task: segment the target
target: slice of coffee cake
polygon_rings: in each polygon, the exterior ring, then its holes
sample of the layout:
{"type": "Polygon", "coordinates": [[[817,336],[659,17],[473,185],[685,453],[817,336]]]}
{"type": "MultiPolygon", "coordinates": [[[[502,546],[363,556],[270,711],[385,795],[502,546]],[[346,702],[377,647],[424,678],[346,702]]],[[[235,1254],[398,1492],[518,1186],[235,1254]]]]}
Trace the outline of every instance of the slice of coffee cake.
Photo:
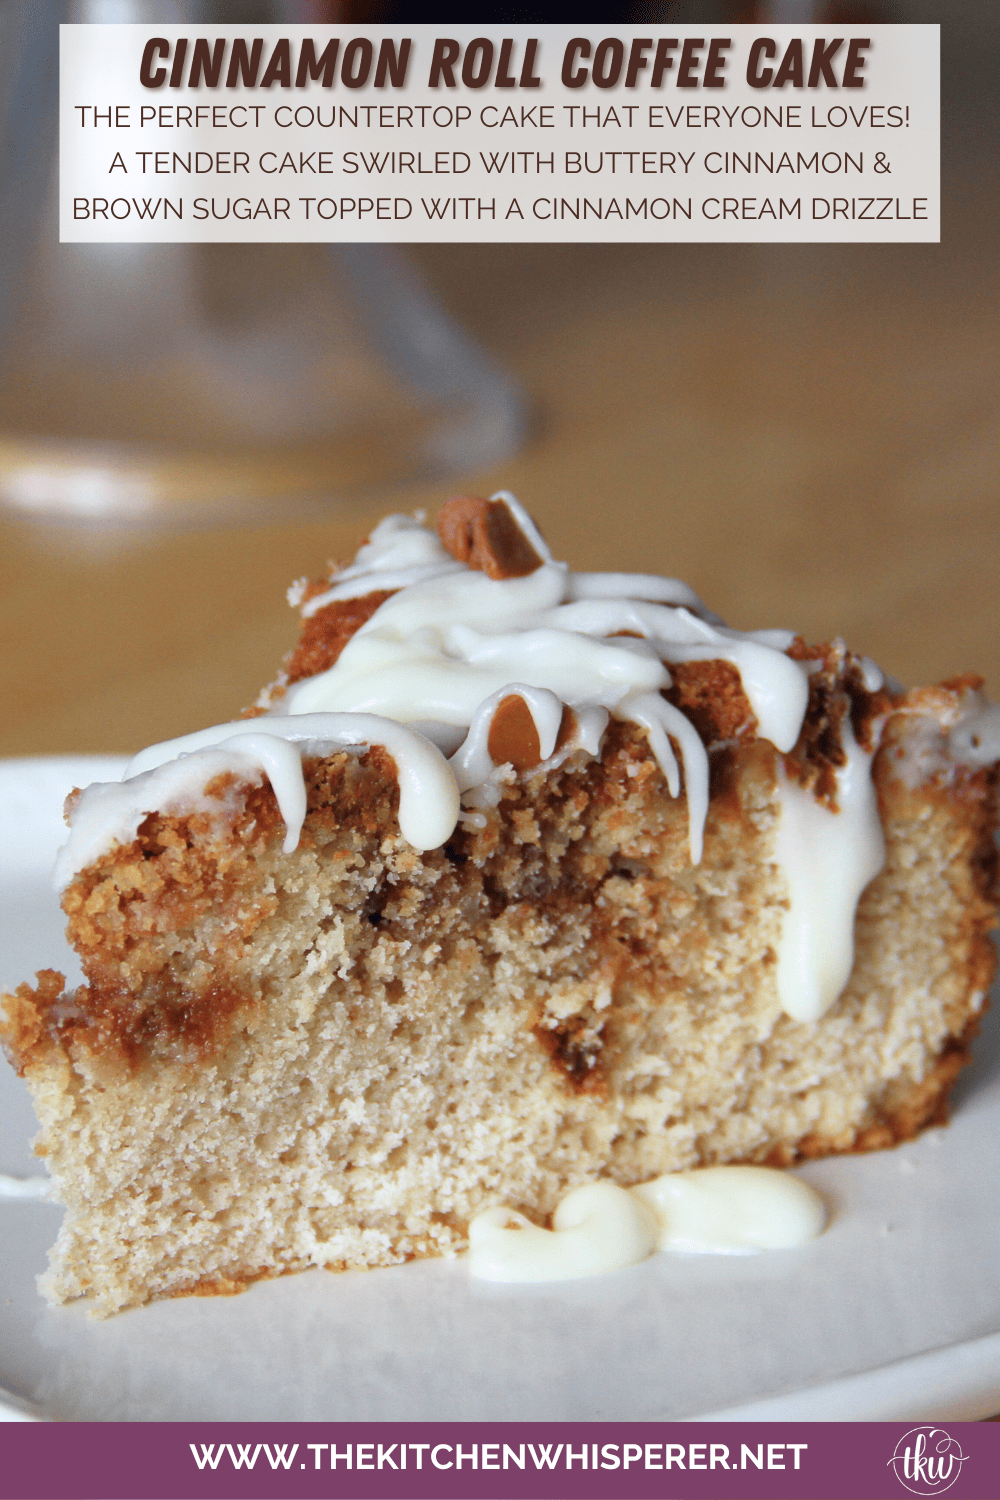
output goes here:
{"type": "Polygon", "coordinates": [[[568,1189],[602,1175],[625,1185],[700,1163],[767,1162],[887,1145],[940,1118],[991,980],[999,717],[971,677],[906,694],[838,643],[812,648],[788,631],[730,631],[678,581],[642,575],[576,574],[556,561],[513,496],[450,501],[434,533],[398,515],[378,525],[352,565],[291,592],[304,617],[301,641],[251,717],[142,752],[120,782],[73,794],[59,875],[70,932],[87,980],[74,994],[50,971],[7,999],[6,1048],[32,1089],[42,1127],[38,1145],[68,1211],[43,1288],[54,1302],[89,1295],[103,1313],[168,1294],[236,1291],[254,1279],[312,1266],[363,1267],[463,1249],[470,1217],[499,1202],[544,1219],[568,1189]]]}

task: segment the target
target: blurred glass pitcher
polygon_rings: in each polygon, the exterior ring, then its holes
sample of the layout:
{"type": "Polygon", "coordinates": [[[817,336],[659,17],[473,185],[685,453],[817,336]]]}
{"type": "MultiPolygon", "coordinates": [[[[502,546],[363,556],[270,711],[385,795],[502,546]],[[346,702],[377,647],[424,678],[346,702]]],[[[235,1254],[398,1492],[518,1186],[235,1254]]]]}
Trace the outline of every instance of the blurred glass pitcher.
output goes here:
{"type": "Polygon", "coordinates": [[[0,324],[0,502],[33,516],[98,523],[152,525],[247,519],[311,509],[335,500],[468,473],[504,460],[523,439],[524,407],[518,388],[443,311],[403,252],[385,246],[301,244],[59,244],[56,190],[59,21],[183,23],[337,20],[336,7],[319,4],[146,3],[136,0],[11,0],[0,8],[0,324]]]}

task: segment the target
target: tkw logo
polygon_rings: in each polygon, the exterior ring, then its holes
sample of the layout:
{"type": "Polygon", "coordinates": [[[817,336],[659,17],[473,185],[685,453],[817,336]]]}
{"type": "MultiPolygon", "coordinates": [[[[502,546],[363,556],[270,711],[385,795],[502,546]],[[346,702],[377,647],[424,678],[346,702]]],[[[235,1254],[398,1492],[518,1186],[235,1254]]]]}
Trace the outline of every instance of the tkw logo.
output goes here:
{"type": "Polygon", "coordinates": [[[942,1429],[929,1425],[914,1427],[899,1439],[892,1458],[888,1461],[901,1484],[915,1496],[939,1496],[954,1484],[968,1455],[962,1454],[959,1442],[942,1429]]]}

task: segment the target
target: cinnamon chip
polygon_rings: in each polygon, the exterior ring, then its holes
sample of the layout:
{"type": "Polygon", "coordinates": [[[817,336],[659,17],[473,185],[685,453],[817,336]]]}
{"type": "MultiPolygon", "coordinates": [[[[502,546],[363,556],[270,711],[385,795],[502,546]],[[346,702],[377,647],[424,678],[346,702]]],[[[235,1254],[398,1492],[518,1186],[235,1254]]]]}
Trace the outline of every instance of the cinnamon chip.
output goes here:
{"type": "MultiPolygon", "coordinates": [[[[542,760],[539,735],[528,705],[519,694],[512,694],[500,701],[494,713],[486,745],[490,756],[496,766],[509,763],[520,773],[534,769],[542,760]]],[[[564,707],[555,748],[560,750],[572,736],[576,728],[576,719],[571,709],[564,707]]]]}
{"type": "Polygon", "coordinates": [[[560,724],[553,753],[560,752],[575,735],[577,731],[577,721],[575,713],[568,705],[564,705],[560,724]]]}
{"type": "Polygon", "coordinates": [[[502,501],[462,495],[446,502],[439,515],[436,527],[442,543],[457,560],[493,579],[501,580],[529,575],[542,565],[543,561],[522,531],[507,505],[502,501]]]}

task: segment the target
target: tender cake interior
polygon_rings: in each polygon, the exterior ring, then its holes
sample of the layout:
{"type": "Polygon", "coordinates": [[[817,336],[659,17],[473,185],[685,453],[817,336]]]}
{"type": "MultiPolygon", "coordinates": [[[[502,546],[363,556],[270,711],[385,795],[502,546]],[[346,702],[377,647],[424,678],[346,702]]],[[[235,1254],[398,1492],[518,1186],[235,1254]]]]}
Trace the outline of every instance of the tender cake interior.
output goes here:
{"type": "Polygon", "coordinates": [[[763,740],[715,745],[704,861],[690,866],[685,798],[671,799],[642,732],[613,723],[598,762],[579,753],[548,775],[513,774],[484,830],[461,825],[446,848],[419,855],[398,836],[394,764],[378,750],[309,763],[309,814],[299,850],[281,853],[283,828],[268,784],[216,786],[220,817],[150,815],[136,840],[77,877],[64,903],[89,986],[66,998],[55,974],[17,992],[8,1031],[15,1057],[30,1077],[43,1127],[39,1143],[69,1211],[43,1289],[56,1302],[91,1293],[102,1313],[171,1293],[237,1290],[249,1280],[315,1265],[359,1268],[463,1249],[469,1217],[499,1201],[543,1218],[570,1187],[602,1174],[628,1185],[671,1169],[724,1160],[791,1162],[796,1156],[882,1145],[911,1134],[940,1110],[991,975],[993,771],[955,772],[947,789],[932,779],[912,788],[893,769],[910,719],[893,719],[874,764],[889,858],[858,909],[854,975],[840,1000],[819,1023],[796,1023],[780,1010],[773,970],[786,890],[774,859],[776,752],[763,740]]]}

